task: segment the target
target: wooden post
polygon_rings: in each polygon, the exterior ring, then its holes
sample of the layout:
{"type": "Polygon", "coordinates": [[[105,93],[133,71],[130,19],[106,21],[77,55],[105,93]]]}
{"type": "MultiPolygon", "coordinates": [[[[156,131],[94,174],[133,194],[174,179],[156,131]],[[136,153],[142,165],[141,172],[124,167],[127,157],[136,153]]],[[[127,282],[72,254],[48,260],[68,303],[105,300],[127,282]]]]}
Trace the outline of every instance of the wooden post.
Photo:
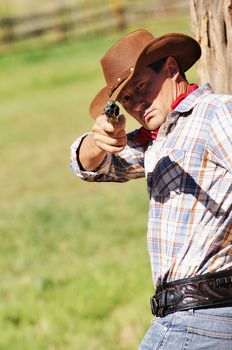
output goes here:
{"type": "Polygon", "coordinates": [[[127,26],[125,15],[125,8],[126,2],[123,0],[110,0],[109,2],[111,9],[112,12],[115,19],[116,26],[119,31],[120,31],[124,30],[127,26]]]}
{"type": "Polygon", "coordinates": [[[9,43],[14,41],[15,40],[14,25],[14,18],[10,17],[6,17],[2,19],[1,19],[0,23],[2,34],[2,41],[5,43],[9,43]]]}
{"type": "Polygon", "coordinates": [[[198,76],[200,83],[209,82],[216,93],[232,94],[232,0],[190,0],[191,27],[194,36],[200,44],[202,49],[202,57],[198,64],[198,76]]]}

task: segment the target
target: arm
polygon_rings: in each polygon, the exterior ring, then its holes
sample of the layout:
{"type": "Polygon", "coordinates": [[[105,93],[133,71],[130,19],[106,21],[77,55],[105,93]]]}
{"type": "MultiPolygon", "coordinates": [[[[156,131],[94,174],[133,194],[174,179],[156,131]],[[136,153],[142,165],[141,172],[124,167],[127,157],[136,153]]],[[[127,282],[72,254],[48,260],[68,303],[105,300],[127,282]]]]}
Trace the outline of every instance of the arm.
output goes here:
{"type": "Polygon", "coordinates": [[[221,104],[214,116],[211,125],[209,143],[208,145],[210,150],[216,159],[219,164],[220,164],[232,174],[232,101],[228,100],[221,104]]]}
{"type": "MultiPolygon", "coordinates": [[[[144,169],[144,157],[145,147],[134,140],[135,135],[137,135],[138,130],[136,130],[127,134],[127,144],[119,153],[112,153],[106,152],[105,158],[101,161],[100,157],[97,162],[101,162],[97,167],[92,170],[85,170],[79,160],[79,150],[82,148],[82,155],[85,159],[82,163],[92,157],[85,157],[84,152],[88,152],[85,147],[86,146],[81,147],[85,139],[89,146],[91,141],[92,133],[90,133],[83,135],[74,142],[71,146],[71,160],[70,167],[73,173],[84,181],[93,182],[126,182],[132,179],[141,178],[145,176],[144,169]]],[[[89,153],[93,156],[92,149],[89,153]]],[[[97,164],[91,164],[95,167],[97,164]]]]}

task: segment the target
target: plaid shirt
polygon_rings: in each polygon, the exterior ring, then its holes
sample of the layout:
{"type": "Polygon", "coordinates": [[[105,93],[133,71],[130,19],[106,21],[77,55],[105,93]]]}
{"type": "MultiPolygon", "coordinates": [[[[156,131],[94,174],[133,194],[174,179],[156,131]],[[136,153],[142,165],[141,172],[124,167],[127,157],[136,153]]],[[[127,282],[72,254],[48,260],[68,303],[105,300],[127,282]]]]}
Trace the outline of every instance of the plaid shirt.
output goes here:
{"type": "Polygon", "coordinates": [[[71,169],[75,174],[88,181],[106,181],[123,182],[146,176],[150,203],[147,237],[148,247],[154,284],[160,284],[163,280],[170,281],[209,272],[232,268],[232,121],[232,96],[220,95],[213,94],[209,85],[203,85],[189,95],[168,115],[165,123],[160,127],[157,139],[144,146],[135,141],[136,130],[128,134],[128,140],[127,145],[122,152],[112,155],[108,154],[102,164],[93,172],[81,171],[76,158],[76,151],[82,139],[77,139],[71,147],[71,169]]]}

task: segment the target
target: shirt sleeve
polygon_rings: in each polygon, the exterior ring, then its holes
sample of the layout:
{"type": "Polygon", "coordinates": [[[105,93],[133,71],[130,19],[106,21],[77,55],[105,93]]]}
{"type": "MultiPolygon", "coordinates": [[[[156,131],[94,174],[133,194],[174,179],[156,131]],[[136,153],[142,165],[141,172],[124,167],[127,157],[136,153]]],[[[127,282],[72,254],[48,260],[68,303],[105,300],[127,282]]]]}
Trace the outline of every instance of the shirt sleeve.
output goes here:
{"type": "Polygon", "coordinates": [[[145,176],[144,169],[144,153],[145,151],[143,146],[133,140],[134,134],[136,131],[127,134],[127,144],[123,151],[116,154],[108,154],[100,165],[93,171],[87,171],[83,170],[79,161],[78,156],[78,150],[83,140],[89,133],[84,134],[74,142],[71,146],[71,158],[70,167],[72,172],[77,176],[86,181],[93,182],[126,182],[132,179],[141,178],[145,176]]]}
{"type": "Polygon", "coordinates": [[[209,145],[211,151],[214,155],[219,164],[232,173],[232,99],[224,102],[217,110],[212,121],[210,132],[209,145]]]}

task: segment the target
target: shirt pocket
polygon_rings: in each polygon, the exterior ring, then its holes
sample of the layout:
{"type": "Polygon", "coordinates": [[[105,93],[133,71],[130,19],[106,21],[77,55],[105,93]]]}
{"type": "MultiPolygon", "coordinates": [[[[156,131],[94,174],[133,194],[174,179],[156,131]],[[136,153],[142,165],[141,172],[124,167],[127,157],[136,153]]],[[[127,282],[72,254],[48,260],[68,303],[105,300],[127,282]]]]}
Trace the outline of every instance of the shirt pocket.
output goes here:
{"type": "Polygon", "coordinates": [[[183,165],[185,154],[185,150],[173,149],[164,153],[166,154],[162,154],[157,158],[159,159],[156,163],[153,170],[147,174],[147,179],[150,196],[157,200],[168,200],[169,198],[173,198],[181,192],[182,183],[183,179],[183,165]]]}

